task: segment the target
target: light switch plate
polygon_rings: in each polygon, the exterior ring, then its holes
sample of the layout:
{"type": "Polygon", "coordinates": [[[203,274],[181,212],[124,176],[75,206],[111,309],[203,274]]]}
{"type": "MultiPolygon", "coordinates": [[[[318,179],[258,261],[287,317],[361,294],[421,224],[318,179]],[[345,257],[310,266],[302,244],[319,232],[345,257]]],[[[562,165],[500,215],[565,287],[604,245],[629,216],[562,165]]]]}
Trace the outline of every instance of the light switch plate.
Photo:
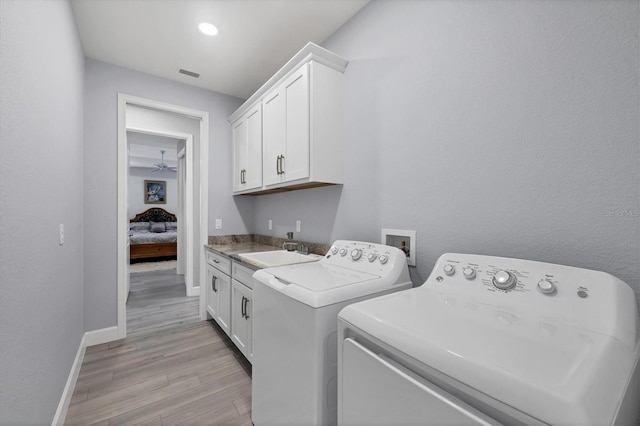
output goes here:
{"type": "Polygon", "coordinates": [[[223,228],[222,223],[222,219],[216,219],[215,224],[215,228],[217,229],[221,229],[223,228]]]}
{"type": "Polygon", "coordinates": [[[63,224],[59,224],[59,245],[63,245],[64,243],[64,226],[63,224]]]}
{"type": "Polygon", "coordinates": [[[296,220],[296,232],[301,232],[301,220],[296,220]]]}
{"type": "Polygon", "coordinates": [[[268,222],[268,230],[272,230],[273,228],[273,224],[271,219],[269,219],[268,222]]]}

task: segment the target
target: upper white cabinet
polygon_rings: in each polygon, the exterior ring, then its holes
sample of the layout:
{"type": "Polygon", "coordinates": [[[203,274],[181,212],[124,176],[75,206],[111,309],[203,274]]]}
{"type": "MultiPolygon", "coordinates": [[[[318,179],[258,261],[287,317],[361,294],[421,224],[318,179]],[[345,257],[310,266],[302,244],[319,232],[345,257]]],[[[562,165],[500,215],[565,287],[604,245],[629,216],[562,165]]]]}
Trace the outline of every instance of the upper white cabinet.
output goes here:
{"type": "Polygon", "coordinates": [[[265,186],[308,178],[310,174],[310,124],[309,79],[308,64],[303,66],[266,96],[263,101],[264,119],[263,137],[264,157],[263,169],[265,186]]]}
{"type": "Polygon", "coordinates": [[[229,119],[232,124],[234,147],[234,194],[260,194],[343,183],[342,132],[342,76],[347,64],[346,60],[310,42],[237,110],[229,119]],[[260,181],[254,180],[251,170],[255,168],[252,161],[256,161],[258,149],[243,148],[257,145],[260,138],[260,168],[262,173],[260,181]],[[261,132],[257,132],[258,120],[249,120],[260,114],[261,132]]]}
{"type": "Polygon", "coordinates": [[[233,149],[234,163],[233,188],[234,192],[242,192],[262,187],[263,178],[262,167],[262,104],[258,103],[252,107],[239,119],[232,124],[233,149]]]}

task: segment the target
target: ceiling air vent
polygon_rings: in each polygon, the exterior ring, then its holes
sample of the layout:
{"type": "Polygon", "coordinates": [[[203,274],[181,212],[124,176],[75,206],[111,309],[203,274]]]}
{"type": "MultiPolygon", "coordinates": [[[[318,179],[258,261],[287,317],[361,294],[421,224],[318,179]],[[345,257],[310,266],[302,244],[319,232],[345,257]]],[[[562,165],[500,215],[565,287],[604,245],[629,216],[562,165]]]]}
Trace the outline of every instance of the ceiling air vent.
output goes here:
{"type": "Polygon", "coordinates": [[[180,69],[179,72],[180,73],[184,74],[191,77],[198,78],[199,78],[200,74],[190,71],[184,69],[180,69]]]}

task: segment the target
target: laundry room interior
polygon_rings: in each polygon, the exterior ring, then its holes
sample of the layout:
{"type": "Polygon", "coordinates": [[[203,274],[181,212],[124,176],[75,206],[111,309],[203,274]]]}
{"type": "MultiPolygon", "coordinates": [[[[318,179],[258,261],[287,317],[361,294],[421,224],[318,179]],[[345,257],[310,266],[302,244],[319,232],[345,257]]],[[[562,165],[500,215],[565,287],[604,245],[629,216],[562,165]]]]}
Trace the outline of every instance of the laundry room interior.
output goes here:
{"type": "Polygon", "coordinates": [[[637,0],[595,1],[326,0],[42,1],[0,0],[0,218],[1,315],[0,425],[125,423],[174,424],[640,424],[640,30],[640,4],[637,0]],[[134,229],[152,238],[139,244],[132,239],[134,229]]]}

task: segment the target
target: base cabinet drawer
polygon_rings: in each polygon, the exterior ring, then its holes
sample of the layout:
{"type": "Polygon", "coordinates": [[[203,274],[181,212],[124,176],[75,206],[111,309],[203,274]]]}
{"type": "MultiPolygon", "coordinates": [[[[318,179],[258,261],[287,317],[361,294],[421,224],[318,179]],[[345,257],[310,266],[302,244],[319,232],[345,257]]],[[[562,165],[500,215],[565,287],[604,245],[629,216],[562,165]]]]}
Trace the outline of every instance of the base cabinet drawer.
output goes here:
{"type": "Polygon", "coordinates": [[[231,259],[228,258],[213,252],[209,250],[206,250],[206,259],[208,264],[216,268],[225,274],[231,275],[231,259]]]}

